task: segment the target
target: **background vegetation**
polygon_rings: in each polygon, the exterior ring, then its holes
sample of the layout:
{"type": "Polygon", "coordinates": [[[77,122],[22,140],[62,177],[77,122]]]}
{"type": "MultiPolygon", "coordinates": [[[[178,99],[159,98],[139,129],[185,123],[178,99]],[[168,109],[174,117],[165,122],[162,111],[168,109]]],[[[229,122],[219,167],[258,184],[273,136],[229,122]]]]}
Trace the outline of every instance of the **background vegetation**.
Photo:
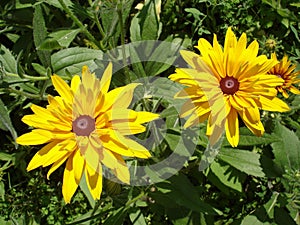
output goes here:
{"type": "MultiPolygon", "coordinates": [[[[93,69],[103,69],[109,59],[117,65],[126,64],[128,53],[141,58],[141,51],[132,51],[122,46],[127,43],[145,40],[160,40],[170,42],[191,50],[201,36],[211,41],[214,33],[218,34],[218,39],[222,42],[227,29],[230,25],[238,36],[245,31],[250,42],[255,39],[260,42],[260,52],[269,55],[274,51],[282,57],[286,53],[295,64],[300,58],[300,5],[297,1],[257,0],[232,0],[228,1],[210,0],[146,0],[142,6],[139,1],[129,0],[47,0],[0,0],[0,212],[0,224],[173,224],[177,225],[192,224],[241,224],[245,225],[262,224],[300,224],[300,139],[300,96],[292,95],[286,100],[291,107],[291,111],[285,114],[262,112],[262,119],[266,129],[264,136],[259,138],[251,134],[241,123],[241,138],[238,148],[232,148],[224,139],[220,153],[208,169],[202,172],[198,171],[197,158],[201,157],[207,145],[204,124],[200,127],[199,139],[195,142],[196,150],[191,158],[176,175],[165,181],[148,186],[135,187],[122,185],[106,180],[101,200],[95,202],[90,199],[84,187],[76,193],[71,204],[65,205],[61,192],[63,167],[54,173],[50,180],[46,179],[47,168],[40,168],[28,173],[26,166],[39,147],[17,146],[14,139],[29,130],[20,120],[23,115],[31,113],[28,107],[32,103],[44,106],[47,94],[55,94],[49,78],[54,72],[68,81],[72,74],[79,73],[82,65],[86,64],[93,69]]],[[[173,89],[164,90],[165,99],[147,98],[145,104],[136,103],[133,107],[160,112],[165,121],[166,126],[164,130],[167,134],[160,146],[151,150],[155,159],[143,163],[149,163],[166,158],[174,149],[180,138],[180,128],[176,121],[177,116],[172,97],[177,90],[175,85],[173,89]]],[[[174,67],[168,64],[149,62],[142,62],[125,67],[114,74],[112,87],[120,86],[145,76],[167,77],[174,71],[174,67]]],[[[159,47],[150,46],[153,55],[158,54],[159,47]]],[[[162,89],[171,84],[165,79],[163,84],[158,84],[162,89]]]]}

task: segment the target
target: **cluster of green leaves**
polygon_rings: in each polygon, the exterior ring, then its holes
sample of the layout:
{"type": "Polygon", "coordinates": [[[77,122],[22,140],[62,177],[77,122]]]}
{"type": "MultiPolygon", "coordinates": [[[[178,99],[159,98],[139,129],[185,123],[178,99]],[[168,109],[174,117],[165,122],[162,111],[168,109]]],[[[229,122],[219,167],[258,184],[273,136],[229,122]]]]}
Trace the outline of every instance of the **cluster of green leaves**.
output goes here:
{"type": "MultiPolygon", "coordinates": [[[[189,136],[188,143],[181,143],[183,135],[178,117],[181,102],[173,99],[174,94],[182,87],[164,78],[173,72],[179,48],[191,48],[201,36],[211,41],[213,32],[222,40],[228,26],[233,26],[236,33],[246,32],[250,40],[258,39],[262,47],[261,51],[267,53],[274,51],[291,55],[295,61],[300,58],[299,21],[299,3],[291,2],[247,0],[216,1],[204,0],[181,1],[175,0],[147,0],[144,5],[135,10],[140,1],[128,0],[81,1],[59,0],[0,0],[0,128],[3,133],[0,138],[0,224],[181,224],[300,224],[300,139],[300,96],[291,96],[287,101],[293,110],[285,114],[263,113],[262,118],[267,133],[262,137],[255,137],[241,123],[240,146],[233,149],[225,139],[219,153],[207,169],[199,172],[199,161],[207,147],[208,140],[205,134],[205,123],[196,129],[197,138],[189,136]],[[70,205],[64,205],[61,194],[63,167],[55,172],[48,181],[45,175],[45,169],[38,169],[30,173],[26,172],[26,165],[39,147],[17,146],[14,140],[19,135],[29,131],[28,127],[21,123],[22,116],[30,113],[28,106],[32,103],[45,106],[47,94],[55,94],[49,76],[55,73],[68,81],[73,74],[79,74],[82,66],[87,65],[99,75],[109,61],[113,61],[115,70],[112,87],[123,85],[135,80],[155,76],[159,78],[137,89],[137,96],[145,97],[132,106],[138,109],[159,112],[165,123],[163,127],[154,128],[155,137],[164,137],[163,141],[151,150],[153,158],[143,164],[158,162],[168,157],[177,147],[182,151],[175,151],[179,158],[192,154],[181,170],[168,179],[152,185],[139,187],[123,186],[106,179],[101,200],[97,201],[92,200],[84,183],[76,194],[70,205]],[[166,42],[162,43],[148,41],[146,45],[140,43],[147,40],[160,40],[166,42]],[[193,146],[194,152],[187,146],[193,146]]],[[[162,168],[162,175],[173,171],[162,168]]],[[[140,163],[133,159],[130,163],[140,163]]]]}

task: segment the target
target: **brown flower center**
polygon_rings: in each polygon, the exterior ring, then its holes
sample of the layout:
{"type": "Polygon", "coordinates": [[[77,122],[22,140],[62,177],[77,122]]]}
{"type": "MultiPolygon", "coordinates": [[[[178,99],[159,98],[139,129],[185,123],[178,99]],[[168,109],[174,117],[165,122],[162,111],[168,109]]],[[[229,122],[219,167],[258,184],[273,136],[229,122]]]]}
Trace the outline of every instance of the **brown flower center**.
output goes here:
{"type": "Polygon", "coordinates": [[[224,94],[228,94],[232,95],[238,91],[239,89],[239,84],[238,80],[232,77],[226,76],[226,77],[221,79],[220,83],[220,87],[222,91],[224,94]]]}
{"type": "Polygon", "coordinates": [[[89,136],[91,132],[93,132],[95,129],[95,119],[87,115],[80,115],[76,120],[72,122],[72,129],[75,134],[79,136],[89,136]]]}

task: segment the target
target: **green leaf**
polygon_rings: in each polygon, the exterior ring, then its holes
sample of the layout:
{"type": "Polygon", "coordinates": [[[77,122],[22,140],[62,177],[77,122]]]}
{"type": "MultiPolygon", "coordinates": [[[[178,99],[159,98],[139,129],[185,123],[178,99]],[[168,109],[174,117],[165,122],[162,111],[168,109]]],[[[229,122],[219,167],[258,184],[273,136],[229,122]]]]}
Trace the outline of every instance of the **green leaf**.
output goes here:
{"type": "Polygon", "coordinates": [[[108,217],[103,224],[104,225],[119,225],[123,224],[123,221],[127,213],[127,211],[125,207],[121,207],[118,209],[113,211],[113,214],[108,217]]]}
{"type": "Polygon", "coordinates": [[[132,211],[129,215],[130,221],[131,219],[132,224],[137,225],[147,225],[146,221],[145,220],[144,216],[142,212],[139,208],[135,208],[134,211],[132,211]]]}
{"type": "Polygon", "coordinates": [[[299,7],[300,7],[300,3],[291,3],[290,5],[292,6],[299,7]]]}
{"type": "Polygon", "coordinates": [[[230,166],[228,165],[222,165],[216,161],[214,161],[209,167],[212,173],[219,179],[221,183],[228,187],[233,189],[239,192],[242,192],[242,184],[240,180],[238,175],[235,173],[234,175],[230,170],[230,166]]]}
{"type": "Polygon", "coordinates": [[[280,122],[276,122],[274,132],[279,137],[281,141],[271,144],[273,151],[275,159],[274,158],[275,163],[279,165],[283,171],[287,170],[291,171],[292,170],[299,170],[300,166],[300,150],[299,152],[300,141],[298,137],[297,137],[295,133],[279,123],[280,122]]]}
{"type": "Polygon", "coordinates": [[[130,30],[130,34],[131,40],[132,42],[136,41],[145,40],[156,40],[159,38],[161,31],[162,25],[159,21],[156,9],[156,5],[161,4],[159,0],[148,0],[150,1],[145,1],[145,4],[141,10],[135,16],[132,20],[130,30]]]}
{"type": "Polygon", "coordinates": [[[3,45],[1,43],[0,48],[0,66],[1,70],[0,70],[1,72],[3,67],[4,69],[4,71],[16,74],[18,73],[17,67],[17,63],[15,58],[12,54],[9,49],[8,49],[3,45]]]}
{"type": "MultiPolygon", "coordinates": [[[[159,191],[164,193],[164,197],[169,199],[169,202],[171,198],[171,200],[170,204],[172,204],[172,201],[181,206],[185,207],[194,211],[199,212],[207,213],[213,215],[221,215],[221,212],[214,208],[208,204],[202,201],[197,191],[197,188],[192,185],[192,184],[186,176],[182,174],[179,174],[179,175],[171,177],[168,181],[162,182],[158,184],[157,185],[159,191]]],[[[173,205],[174,208],[177,205],[173,205]]],[[[153,197],[156,198],[155,194],[153,197]]]]}
{"type": "Polygon", "coordinates": [[[37,63],[32,63],[32,66],[36,72],[43,76],[46,76],[47,74],[47,69],[41,65],[37,63]]]}
{"type": "Polygon", "coordinates": [[[222,148],[220,152],[217,157],[221,160],[229,164],[239,170],[246,173],[246,174],[261,177],[265,176],[260,163],[260,155],[257,153],[244,150],[236,149],[232,149],[222,148]]]}
{"type": "Polygon", "coordinates": [[[138,45],[136,48],[135,45],[129,45],[129,50],[130,58],[133,63],[132,62],[132,67],[135,74],[137,74],[138,77],[145,77],[147,76],[143,67],[142,61],[139,56],[138,51],[138,45]]]}
{"type": "Polygon", "coordinates": [[[145,66],[145,71],[148,77],[149,76],[154,76],[159,74],[163,72],[172,66],[175,61],[179,56],[179,51],[181,47],[180,43],[176,42],[159,42],[159,45],[156,41],[154,47],[153,45],[154,50],[153,51],[147,59],[147,62],[145,66]]]}
{"type": "Polygon", "coordinates": [[[3,161],[12,161],[14,158],[15,157],[11,154],[3,153],[5,152],[0,152],[0,160],[3,161]]]}
{"type": "Polygon", "coordinates": [[[63,49],[52,55],[51,60],[54,73],[58,74],[59,75],[67,75],[66,70],[73,75],[74,74],[80,73],[83,65],[87,65],[90,69],[92,72],[97,66],[94,61],[95,59],[99,59],[99,60],[103,58],[103,52],[100,50],[96,50],[85,48],[79,47],[75,47],[73,48],[63,49]]]}
{"type": "MultiPolygon", "coordinates": [[[[35,47],[38,48],[44,41],[47,35],[47,31],[43,14],[41,4],[35,6],[35,8],[33,18],[33,35],[35,47]]],[[[49,67],[51,63],[50,60],[50,58],[51,56],[49,51],[42,51],[38,49],[37,53],[39,58],[42,63],[44,67],[49,67]]]]}
{"type": "Polygon", "coordinates": [[[80,29],[72,29],[70,30],[62,30],[51,33],[48,36],[38,47],[38,50],[48,50],[59,49],[63,47],[65,48],[69,47],[69,46],[74,39],[80,31],[80,29]]]}
{"type": "Polygon", "coordinates": [[[288,213],[284,208],[275,207],[274,210],[274,220],[275,220],[277,224],[285,224],[294,225],[298,225],[288,213]]]}
{"type": "Polygon", "coordinates": [[[105,39],[105,41],[111,38],[113,39],[114,46],[115,46],[119,38],[120,34],[120,24],[118,12],[117,10],[120,10],[122,14],[122,19],[123,19],[122,23],[125,25],[130,13],[131,8],[134,1],[132,0],[128,0],[126,1],[122,1],[118,4],[114,3],[110,3],[109,1],[105,1],[100,9],[101,22],[103,26],[106,35],[104,39],[105,39]]]}
{"type": "MultiPolygon", "coordinates": [[[[55,7],[60,9],[63,10],[63,8],[59,2],[58,0],[51,0],[49,1],[42,1],[44,2],[55,7]]],[[[71,8],[73,4],[71,0],[63,0],[63,1],[67,7],[71,8]]]]}
{"type": "MultiPolygon", "coordinates": [[[[11,122],[11,120],[9,116],[9,112],[8,111],[1,99],[0,100],[0,129],[2,129],[10,132],[14,140],[17,138],[17,134],[11,122]]],[[[15,146],[17,146],[16,143],[15,146]]]]}
{"type": "Polygon", "coordinates": [[[298,41],[299,43],[300,41],[300,40],[297,29],[291,24],[290,23],[290,27],[295,36],[298,41]]]}
{"type": "Polygon", "coordinates": [[[245,217],[242,222],[241,225],[264,225],[262,224],[268,225],[271,223],[267,222],[261,222],[256,216],[252,215],[249,215],[245,217]]]}

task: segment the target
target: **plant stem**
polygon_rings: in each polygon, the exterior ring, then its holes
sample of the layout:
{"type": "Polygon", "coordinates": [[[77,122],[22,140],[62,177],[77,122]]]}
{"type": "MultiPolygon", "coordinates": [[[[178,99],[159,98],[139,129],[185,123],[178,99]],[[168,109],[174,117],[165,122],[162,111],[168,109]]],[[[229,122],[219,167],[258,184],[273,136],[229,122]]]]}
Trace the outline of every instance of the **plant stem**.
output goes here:
{"type": "MultiPolygon", "coordinates": [[[[27,74],[23,75],[22,79],[25,78],[23,79],[27,79],[31,81],[43,81],[48,80],[51,78],[47,76],[41,77],[26,75],[27,74]]],[[[10,73],[6,72],[5,75],[11,77],[16,77],[21,78],[18,74],[10,73]]],[[[70,77],[64,76],[60,76],[62,79],[66,80],[70,80],[70,77]]]]}
{"type": "Polygon", "coordinates": [[[7,92],[12,93],[23,96],[33,99],[45,100],[48,98],[40,95],[35,94],[31,94],[26,92],[21,91],[10,88],[2,88],[1,87],[0,92],[7,92]]]}
{"type": "Polygon", "coordinates": [[[64,2],[64,0],[58,0],[61,5],[65,11],[75,23],[82,31],[90,41],[92,41],[99,49],[103,50],[100,44],[94,37],[87,29],[82,23],[74,14],[66,5],[64,2]]]}
{"type": "Polygon", "coordinates": [[[122,52],[123,64],[125,72],[125,74],[128,78],[131,83],[129,72],[129,70],[127,66],[125,46],[125,33],[123,21],[122,7],[123,7],[121,2],[119,2],[117,8],[117,12],[118,14],[121,33],[121,40],[122,52]]]}
{"type": "Polygon", "coordinates": [[[125,205],[126,208],[130,207],[131,204],[135,202],[141,198],[145,195],[144,191],[142,189],[142,191],[139,195],[132,199],[127,201],[125,205]]]}

